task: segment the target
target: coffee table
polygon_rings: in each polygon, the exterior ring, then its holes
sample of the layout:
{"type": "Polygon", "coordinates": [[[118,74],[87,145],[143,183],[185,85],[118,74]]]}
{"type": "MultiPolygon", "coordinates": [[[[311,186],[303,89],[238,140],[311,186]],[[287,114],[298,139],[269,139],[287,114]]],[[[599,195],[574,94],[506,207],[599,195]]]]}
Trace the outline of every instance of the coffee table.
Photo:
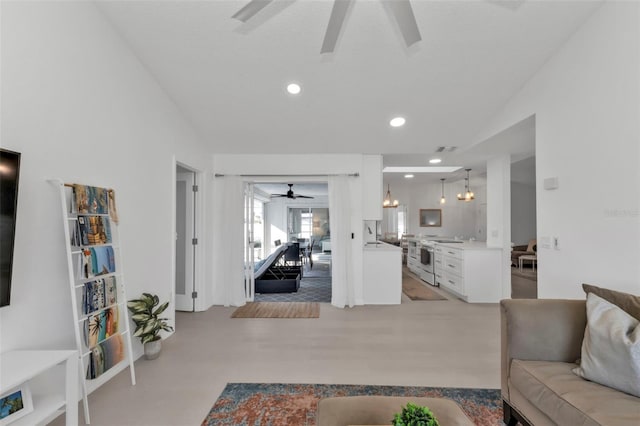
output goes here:
{"type": "Polygon", "coordinates": [[[523,268],[523,260],[530,261],[531,261],[533,271],[535,272],[537,259],[537,255],[521,255],[518,259],[520,272],[522,272],[523,268]]]}
{"type": "Polygon", "coordinates": [[[317,417],[317,426],[381,425],[389,425],[395,413],[400,412],[407,402],[411,402],[417,405],[429,407],[436,417],[440,425],[447,426],[473,426],[474,424],[462,410],[460,406],[452,400],[444,398],[411,397],[373,396],[352,396],[350,397],[333,397],[321,399],[318,404],[317,417]]]}

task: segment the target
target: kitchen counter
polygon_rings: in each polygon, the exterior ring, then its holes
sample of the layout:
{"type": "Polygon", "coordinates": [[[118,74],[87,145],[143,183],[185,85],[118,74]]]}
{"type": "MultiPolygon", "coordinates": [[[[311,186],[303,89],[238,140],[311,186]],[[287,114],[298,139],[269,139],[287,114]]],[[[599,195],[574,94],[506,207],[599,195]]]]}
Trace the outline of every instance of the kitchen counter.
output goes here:
{"type": "Polygon", "coordinates": [[[468,241],[463,241],[459,243],[436,243],[434,247],[435,257],[434,268],[436,283],[442,288],[456,295],[465,301],[475,303],[497,303],[504,297],[502,287],[503,249],[498,247],[487,247],[486,242],[468,241]]]}
{"type": "Polygon", "coordinates": [[[455,248],[467,250],[473,249],[474,250],[502,250],[498,247],[487,247],[486,242],[474,241],[469,241],[465,240],[457,243],[435,243],[438,245],[444,247],[451,248],[455,248]]]}
{"type": "Polygon", "coordinates": [[[365,243],[364,248],[365,251],[371,251],[369,250],[378,251],[396,251],[401,252],[401,247],[390,244],[383,242],[379,241],[375,243],[365,243]]]}

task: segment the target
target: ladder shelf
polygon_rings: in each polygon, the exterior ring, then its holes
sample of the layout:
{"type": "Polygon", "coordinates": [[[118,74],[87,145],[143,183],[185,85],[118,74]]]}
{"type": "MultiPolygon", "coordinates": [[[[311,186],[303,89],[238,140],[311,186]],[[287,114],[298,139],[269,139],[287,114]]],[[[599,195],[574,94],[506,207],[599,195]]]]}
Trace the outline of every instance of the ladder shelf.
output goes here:
{"type": "Polygon", "coordinates": [[[132,386],[136,383],[128,310],[126,304],[126,291],[121,249],[117,223],[110,216],[108,212],[114,196],[112,190],[81,185],[67,184],[59,179],[50,179],[49,182],[59,190],[67,261],[68,276],[73,315],[74,332],[78,356],[78,366],[80,377],[85,423],[90,424],[88,398],[89,394],[129,366],[132,386]],[[75,200],[75,188],[83,188],[105,197],[104,202],[100,206],[102,212],[84,212],[78,212],[75,200]],[[78,239],[87,236],[103,238],[94,244],[89,244],[78,239]],[[81,233],[81,217],[88,219],[81,233]],[[90,234],[98,228],[97,234],[90,234]]]}

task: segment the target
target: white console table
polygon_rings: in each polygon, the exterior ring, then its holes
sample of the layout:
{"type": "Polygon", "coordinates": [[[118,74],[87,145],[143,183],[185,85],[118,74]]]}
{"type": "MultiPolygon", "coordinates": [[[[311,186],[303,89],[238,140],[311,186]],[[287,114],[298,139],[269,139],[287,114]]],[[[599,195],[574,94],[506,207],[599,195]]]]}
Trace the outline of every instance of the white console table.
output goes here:
{"type": "Polygon", "coordinates": [[[78,426],[78,386],[79,380],[78,355],[76,350],[19,350],[0,354],[0,394],[32,380],[58,366],[65,369],[65,380],[64,389],[54,390],[47,386],[30,386],[33,400],[33,411],[11,423],[11,426],[27,425],[26,426],[41,424],[51,420],[57,415],[63,413],[66,406],[66,426],[78,426]]]}

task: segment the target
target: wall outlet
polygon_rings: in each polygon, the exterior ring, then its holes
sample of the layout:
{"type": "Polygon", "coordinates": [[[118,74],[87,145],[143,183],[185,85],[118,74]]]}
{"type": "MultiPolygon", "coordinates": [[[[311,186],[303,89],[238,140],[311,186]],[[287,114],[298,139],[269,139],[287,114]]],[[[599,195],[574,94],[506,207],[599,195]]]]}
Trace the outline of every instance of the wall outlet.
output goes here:
{"type": "Polygon", "coordinates": [[[495,238],[497,238],[499,235],[499,231],[497,230],[492,230],[491,232],[491,236],[495,238]]]}

